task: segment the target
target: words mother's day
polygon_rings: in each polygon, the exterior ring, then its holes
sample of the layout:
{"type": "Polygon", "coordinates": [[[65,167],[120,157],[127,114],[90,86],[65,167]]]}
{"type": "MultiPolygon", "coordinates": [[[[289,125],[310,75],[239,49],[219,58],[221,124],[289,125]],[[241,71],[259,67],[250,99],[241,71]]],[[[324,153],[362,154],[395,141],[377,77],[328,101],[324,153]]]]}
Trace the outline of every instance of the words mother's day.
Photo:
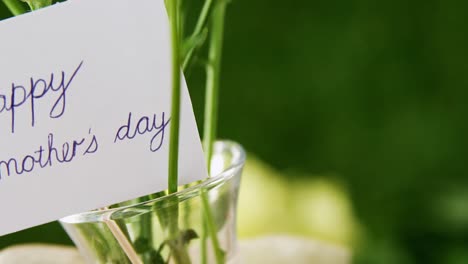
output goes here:
{"type": "MultiPolygon", "coordinates": [[[[26,84],[12,83],[8,93],[0,93],[0,116],[7,115],[9,119],[9,129],[14,135],[17,122],[28,122],[33,129],[37,122],[37,106],[42,100],[48,97],[54,98],[46,114],[52,119],[59,119],[65,116],[70,91],[74,90],[73,81],[79,76],[80,70],[85,66],[82,60],[72,72],[63,71],[58,75],[52,73],[46,78],[29,78],[26,84]],[[27,111],[28,120],[17,120],[19,111],[27,111]]],[[[72,162],[75,158],[96,153],[99,149],[99,143],[98,136],[92,133],[92,128],[88,128],[88,135],[76,139],[72,139],[66,142],[58,143],[54,140],[55,134],[51,131],[42,144],[28,154],[21,157],[10,157],[6,159],[0,158],[0,181],[4,176],[19,175],[32,172],[37,169],[55,166],[59,164],[72,162]]],[[[161,148],[164,142],[165,130],[170,121],[170,117],[166,119],[165,112],[148,116],[135,117],[130,111],[125,122],[119,127],[115,128],[115,135],[113,143],[136,138],[147,134],[151,135],[149,150],[154,153],[161,148]]]]}

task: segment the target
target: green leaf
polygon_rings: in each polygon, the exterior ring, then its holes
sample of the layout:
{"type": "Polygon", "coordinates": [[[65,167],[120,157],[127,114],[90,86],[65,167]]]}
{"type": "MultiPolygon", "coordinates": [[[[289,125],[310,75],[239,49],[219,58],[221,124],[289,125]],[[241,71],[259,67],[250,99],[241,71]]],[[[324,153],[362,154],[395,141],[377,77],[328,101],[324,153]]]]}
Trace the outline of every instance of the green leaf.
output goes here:
{"type": "Polygon", "coordinates": [[[30,6],[31,10],[35,10],[52,5],[53,1],[54,0],[20,0],[24,2],[25,2],[30,6]]]}
{"type": "Polygon", "coordinates": [[[134,247],[136,252],[140,254],[144,253],[151,250],[152,249],[150,244],[147,238],[141,237],[134,242],[134,247]]]}
{"type": "Polygon", "coordinates": [[[230,196],[229,190],[222,190],[221,193],[216,201],[212,204],[213,210],[213,216],[216,226],[217,230],[219,230],[223,228],[226,222],[229,217],[229,213],[231,209],[231,205],[230,196]]]}
{"type": "Polygon", "coordinates": [[[225,263],[226,261],[226,252],[223,250],[219,248],[217,249],[218,255],[218,257],[219,255],[221,259],[221,263],[225,263]]]}
{"type": "Polygon", "coordinates": [[[200,33],[189,37],[185,39],[182,45],[182,58],[184,58],[185,59],[188,55],[190,53],[197,49],[203,45],[207,37],[208,33],[208,29],[205,27],[200,33]]]}
{"type": "Polygon", "coordinates": [[[180,239],[184,245],[189,244],[189,242],[195,239],[198,239],[199,237],[197,233],[192,229],[186,229],[188,230],[181,231],[180,238],[180,239]]]}
{"type": "Polygon", "coordinates": [[[17,0],[2,0],[3,3],[11,13],[15,16],[17,16],[25,13],[28,11],[26,7],[22,3],[17,0]]]}
{"type": "Polygon", "coordinates": [[[160,252],[156,251],[157,250],[152,250],[150,253],[150,258],[148,263],[159,264],[164,264],[166,263],[163,257],[160,252]]]}

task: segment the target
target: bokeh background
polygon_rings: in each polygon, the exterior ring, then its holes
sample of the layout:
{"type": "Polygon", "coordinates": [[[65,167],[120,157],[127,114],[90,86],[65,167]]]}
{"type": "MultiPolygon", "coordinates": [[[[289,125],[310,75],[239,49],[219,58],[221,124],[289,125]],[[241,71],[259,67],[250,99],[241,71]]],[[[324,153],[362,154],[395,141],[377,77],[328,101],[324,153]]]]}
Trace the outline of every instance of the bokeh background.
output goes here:
{"type": "MultiPolygon", "coordinates": [[[[303,0],[231,0],[227,17],[220,103],[219,136],[240,142],[250,153],[241,194],[239,230],[242,239],[273,233],[283,233],[307,237],[345,246],[353,250],[356,263],[433,263],[456,264],[468,263],[468,177],[467,173],[468,141],[467,103],[468,89],[468,2],[459,0],[350,0],[309,1],[303,0]]],[[[0,249],[13,244],[29,242],[71,243],[58,224],[54,223],[0,238],[0,249]]],[[[202,125],[204,93],[201,68],[195,67],[187,76],[198,122],[202,125]]],[[[0,2],[0,18],[11,16],[0,2]]],[[[194,10],[200,7],[202,0],[193,0],[194,10]]],[[[8,41],[8,36],[3,36],[1,41],[8,41]]]]}

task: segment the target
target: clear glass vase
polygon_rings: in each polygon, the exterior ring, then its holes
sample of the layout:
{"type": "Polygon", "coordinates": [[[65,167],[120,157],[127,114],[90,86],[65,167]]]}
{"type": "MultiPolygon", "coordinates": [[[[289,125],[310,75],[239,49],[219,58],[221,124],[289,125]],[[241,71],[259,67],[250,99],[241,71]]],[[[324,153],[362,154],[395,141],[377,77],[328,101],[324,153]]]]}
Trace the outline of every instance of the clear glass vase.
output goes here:
{"type": "Polygon", "coordinates": [[[236,220],[237,200],[241,175],[245,160],[245,154],[241,146],[235,143],[227,141],[219,141],[214,146],[214,154],[212,158],[211,175],[217,175],[204,181],[186,186],[180,187],[179,192],[169,195],[163,192],[129,201],[101,210],[92,211],[74,215],[60,219],[61,223],[88,263],[227,263],[238,263],[236,228],[236,220]]]}

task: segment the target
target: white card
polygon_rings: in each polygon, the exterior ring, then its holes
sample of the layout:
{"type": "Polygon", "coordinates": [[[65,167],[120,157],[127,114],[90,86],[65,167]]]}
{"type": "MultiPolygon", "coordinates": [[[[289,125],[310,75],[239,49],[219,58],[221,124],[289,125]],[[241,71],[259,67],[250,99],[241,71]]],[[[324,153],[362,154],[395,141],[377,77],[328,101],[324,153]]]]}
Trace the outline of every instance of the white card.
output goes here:
{"type": "MultiPolygon", "coordinates": [[[[6,234],[55,220],[68,215],[105,206],[163,190],[167,188],[171,92],[171,47],[167,13],[162,0],[71,0],[64,3],[0,22],[0,184],[0,235],[6,234]]],[[[188,92],[183,80],[180,136],[179,185],[206,178],[207,174],[201,145],[188,92]]]]}

